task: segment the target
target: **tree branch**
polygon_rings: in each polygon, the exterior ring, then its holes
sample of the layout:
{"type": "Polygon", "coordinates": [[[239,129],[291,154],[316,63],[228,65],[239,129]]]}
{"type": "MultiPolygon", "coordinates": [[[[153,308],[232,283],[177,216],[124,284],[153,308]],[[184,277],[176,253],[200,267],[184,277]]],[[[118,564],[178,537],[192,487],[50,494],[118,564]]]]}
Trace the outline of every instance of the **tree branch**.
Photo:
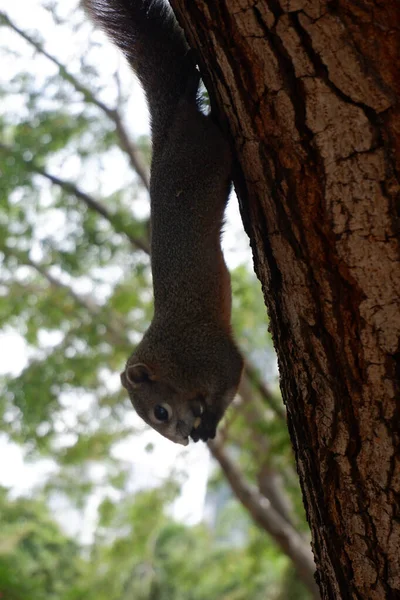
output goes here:
{"type": "Polygon", "coordinates": [[[276,398],[265,383],[261,378],[256,368],[247,360],[245,363],[244,371],[246,375],[258,392],[263,399],[270,407],[280,419],[286,422],[286,412],[283,406],[278,403],[276,398]]]}
{"type": "Polygon", "coordinates": [[[120,147],[125,151],[129,158],[130,164],[138,175],[147,191],[150,191],[150,178],[148,170],[144,165],[140,155],[140,153],[128,134],[124,125],[119,111],[115,108],[110,110],[109,116],[115,122],[116,130],[120,143],[120,147]]]}
{"type": "Polygon", "coordinates": [[[257,424],[264,420],[263,411],[265,409],[260,401],[258,396],[254,394],[251,384],[248,378],[244,377],[241,382],[239,392],[243,400],[242,415],[246,422],[246,430],[251,437],[250,450],[254,460],[254,464],[258,464],[259,468],[257,474],[260,492],[268,499],[275,510],[292,526],[295,521],[295,517],[291,501],[284,488],[282,474],[277,472],[270,464],[269,456],[270,454],[270,446],[268,438],[265,433],[260,431],[257,424]]]}
{"type": "Polygon", "coordinates": [[[131,165],[141,180],[146,189],[149,190],[149,175],[148,170],[145,166],[135,145],[130,138],[123,124],[121,116],[117,108],[111,109],[104,103],[94,96],[92,91],[84,85],[73,75],[69,72],[66,68],[57,58],[46,51],[41,43],[22,30],[4,13],[0,11],[0,19],[34,48],[38,52],[56,65],[62,78],[70,83],[78,92],[82,93],[86,102],[94,105],[107,115],[108,118],[114,123],[121,148],[128,156],[131,165]]]}
{"type": "MultiPolygon", "coordinates": [[[[89,295],[85,296],[78,294],[69,286],[50,274],[44,266],[37,262],[31,259],[27,253],[18,250],[14,248],[12,250],[2,245],[1,250],[6,255],[15,257],[21,265],[24,265],[32,268],[38,273],[53,287],[62,290],[74,300],[74,302],[82,307],[93,317],[98,317],[103,311],[103,307],[99,306],[89,295]]],[[[126,335],[126,327],[121,323],[117,314],[109,311],[107,317],[107,321],[103,324],[110,334],[113,344],[118,346],[125,345],[129,345],[129,341],[126,335]]]]}
{"type": "Polygon", "coordinates": [[[49,173],[44,169],[34,164],[32,170],[46,178],[54,184],[62,188],[66,191],[72,194],[85,203],[87,207],[95,211],[107,220],[118,233],[122,233],[127,237],[134,248],[141,250],[147,254],[149,254],[149,246],[147,242],[135,237],[124,228],[121,228],[120,224],[115,222],[114,216],[99,202],[85,192],[79,189],[76,185],[71,182],[63,180],[49,173]]]}
{"type": "MultiPolygon", "coordinates": [[[[133,236],[125,227],[121,226],[120,222],[116,222],[116,215],[109,212],[107,208],[91,196],[79,188],[74,183],[62,179],[48,172],[43,168],[36,164],[34,160],[26,160],[21,157],[25,162],[30,171],[38,174],[49,180],[53,184],[57,185],[66,191],[85,203],[88,208],[93,210],[99,214],[109,222],[117,233],[121,233],[127,237],[133,247],[140,250],[149,255],[150,251],[149,245],[147,241],[133,236]]],[[[0,143],[0,149],[12,154],[12,148],[4,144],[0,143]]]]}
{"type": "Polygon", "coordinates": [[[298,571],[299,575],[304,583],[312,593],[315,600],[320,597],[316,583],[314,579],[315,565],[310,544],[307,544],[297,530],[292,526],[274,509],[269,501],[253,486],[249,484],[235,464],[230,458],[217,437],[214,441],[209,441],[208,446],[214,458],[218,461],[233,492],[255,522],[271,536],[283,551],[293,562],[298,571]]]}
{"type": "MultiPolygon", "coordinates": [[[[25,264],[32,267],[34,269],[48,281],[50,285],[56,288],[64,290],[67,294],[71,296],[75,302],[87,310],[88,313],[93,317],[97,317],[102,313],[102,308],[89,296],[83,296],[77,293],[69,286],[63,283],[48,272],[43,266],[27,257],[25,264]]],[[[109,332],[112,337],[113,344],[120,346],[130,344],[125,333],[125,329],[123,325],[116,314],[108,315],[107,323],[102,323],[109,332]]]]}

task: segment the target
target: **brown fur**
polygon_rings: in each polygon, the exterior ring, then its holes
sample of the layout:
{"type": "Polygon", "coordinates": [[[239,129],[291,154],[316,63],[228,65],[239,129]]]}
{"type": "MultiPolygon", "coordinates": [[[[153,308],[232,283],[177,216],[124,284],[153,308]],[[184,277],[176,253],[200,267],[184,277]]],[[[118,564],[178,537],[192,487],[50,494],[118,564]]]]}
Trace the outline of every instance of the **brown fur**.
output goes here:
{"type": "Polygon", "coordinates": [[[160,1],[138,0],[85,0],[86,7],[124,52],[143,85],[149,104],[152,128],[153,154],[151,173],[151,221],[152,233],[151,250],[154,293],[154,318],[142,341],[129,359],[121,378],[139,415],[157,431],[172,441],[187,444],[189,435],[195,440],[214,438],[217,425],[236,392],[242,371],[242,359],[231,334],[231,296],[230,279],[221,250],[220,239],[224,213],[230,189],[231,157],[229,146],[210,116],[203,115],[197,105],[198,72],[189,58],[186,41],[169,8],[160,1]],[[168,414],[167,422],[157,422],[154,409],[161,405],[168,414]]]}

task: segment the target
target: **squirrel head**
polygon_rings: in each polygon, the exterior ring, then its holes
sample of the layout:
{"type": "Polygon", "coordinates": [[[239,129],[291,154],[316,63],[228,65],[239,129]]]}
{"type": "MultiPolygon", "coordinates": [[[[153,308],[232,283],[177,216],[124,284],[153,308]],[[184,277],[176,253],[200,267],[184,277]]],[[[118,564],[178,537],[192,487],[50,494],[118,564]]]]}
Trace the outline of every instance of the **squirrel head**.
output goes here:
{"type": "Polygon", "coordinates": [[[128,392],[133,405],[139,416],[149,425],[163,436],[172,441],[186,446],[189,442],[189,437],[201,423],[201,416],[204,410],[204,402],[200,396],[188,398],[186,394],[178,390],[158,377],[156,371],[144,363],[127,364],[125,371],[121,373],[121,382],[128,392]]]}

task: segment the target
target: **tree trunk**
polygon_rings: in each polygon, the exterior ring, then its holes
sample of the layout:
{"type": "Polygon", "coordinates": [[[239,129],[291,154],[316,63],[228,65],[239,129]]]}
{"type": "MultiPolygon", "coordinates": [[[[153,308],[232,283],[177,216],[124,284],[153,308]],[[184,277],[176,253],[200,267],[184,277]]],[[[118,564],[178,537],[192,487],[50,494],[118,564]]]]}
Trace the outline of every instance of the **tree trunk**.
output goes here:
{"type": "Polygon", "coordinates": [[[231,136],[238,162],[235,178],[244,223],[252,244],[255,267],[263,287],[280,368],[282,390],[308,517],[311,528],[321,596],[325,599],[400,599],[400,459],[399,455],[400,303],[399,224],[400,121],[399,98],[400,78],[400,5],[399,1],[337,0],[329,2],[308,0],[173,0],[172,4],[192,46],[197,49],[214,106],[231,136]]]}

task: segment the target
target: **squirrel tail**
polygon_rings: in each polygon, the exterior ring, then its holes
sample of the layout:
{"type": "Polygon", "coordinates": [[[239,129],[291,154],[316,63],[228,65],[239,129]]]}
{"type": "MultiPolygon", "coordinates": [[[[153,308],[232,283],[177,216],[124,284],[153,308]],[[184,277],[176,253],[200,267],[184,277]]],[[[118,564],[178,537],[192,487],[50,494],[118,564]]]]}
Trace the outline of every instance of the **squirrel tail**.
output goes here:
{"type": "Polygon", "coordinates": [[[162,0],[84,0],[84,5],[87,11],[123,52],[137,75],[144,89],[149,107],[153,139],[162,139],[165,126],[170,125],[179,101],[187,92],[188,82],[196,71],[183,31],[178,24],[170,7],[162,0]]]}

